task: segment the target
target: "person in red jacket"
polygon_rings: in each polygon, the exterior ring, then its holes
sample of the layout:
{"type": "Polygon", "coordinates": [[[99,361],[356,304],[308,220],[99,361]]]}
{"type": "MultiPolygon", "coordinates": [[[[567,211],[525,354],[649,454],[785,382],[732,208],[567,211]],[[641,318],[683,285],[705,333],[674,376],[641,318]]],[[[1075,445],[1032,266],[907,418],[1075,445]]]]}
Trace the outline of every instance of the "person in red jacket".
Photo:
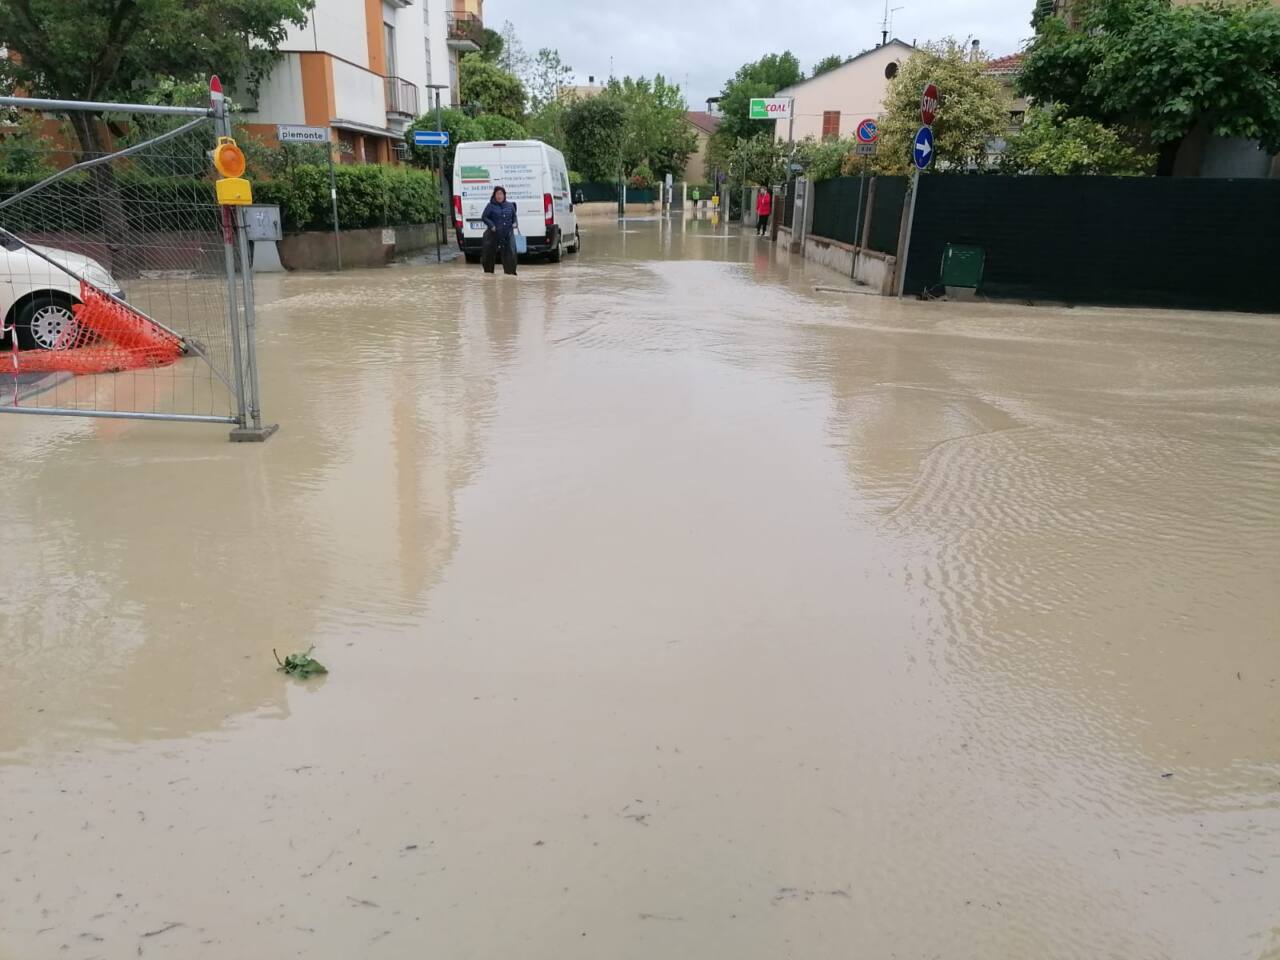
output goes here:
{"type": "Polygon", "coordinates": [[[756,211],[758,219],[757,234],[762,237],[767,232],[768,224],[772,208],[772,197],[769,188],[762,188],[758,195],[756,203],[756,211]]]}

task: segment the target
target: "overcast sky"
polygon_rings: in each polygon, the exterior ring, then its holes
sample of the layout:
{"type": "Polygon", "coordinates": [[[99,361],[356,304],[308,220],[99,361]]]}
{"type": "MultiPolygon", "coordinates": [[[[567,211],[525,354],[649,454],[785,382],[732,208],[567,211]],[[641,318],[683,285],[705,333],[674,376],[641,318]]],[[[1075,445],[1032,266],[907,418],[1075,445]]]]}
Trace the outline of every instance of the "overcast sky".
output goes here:
{"type": "MultiPolygon", "coordinates": [[[[691,109],[705,109],[705,98],[718,94],[725,80],[742,65],[768,53],[791,49],[807,74],[814,62],[829,54],[852,55],[877,43],[884,13],[884,0],[722,0],[715,4],[691,0],[485,0],[485,25],[499,31],[506,20],[513,22],[528,53],[545,46],[558,49],[564,61],[573,67],[577,81],[585,84],[587,76],[609,77],[611,56],[615,76],[660,73],[685,87],[691,109]]],[[[909,43],[948,36],[978,38],[987,52],[996,57],[1017,51],[1029,33],[1033,0],[890,0],[890,7],[902,7],[893,13],[893,35],[909,43]]]]}

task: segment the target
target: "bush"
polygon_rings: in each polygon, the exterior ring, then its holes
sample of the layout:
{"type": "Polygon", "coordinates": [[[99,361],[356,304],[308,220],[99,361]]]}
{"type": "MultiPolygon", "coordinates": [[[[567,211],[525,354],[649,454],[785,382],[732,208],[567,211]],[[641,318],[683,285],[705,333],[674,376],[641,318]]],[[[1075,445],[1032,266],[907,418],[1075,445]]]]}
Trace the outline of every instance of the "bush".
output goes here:
{"type": "Polygon", "coordinates": [[[495,114],[481,114],[473,119],[481,134],[480,140],[499,141],[520,140],[528,138],[528,132],[520,123],[503,116],[495,114]]]}
{"type": "MultiPolygon", "coordinates": [[[[335,168],[340,227],[351,229],[435,222],[440,210],[435,176],[425,171],[377,165],[348,165],[335,168]]],[[[327,168],[313,165],[299,165],[282,175],[255,185],[255,201],[280,205],[284,228],[290,232],[330,229],[332,219],[327,168]]]]}
{"type": "Polygon", "coordinates": [[[642,163],[632,171],[629,181],[629,185],[636,188],[648,188],[653,186],[655,182],[653,172],[647,164],[642,163]]]}
{"type": "Polygon", "coordinates": [[[582,174],[572,170],[568,173],[570,185],[577,185],[586,181],[582,174]]]}

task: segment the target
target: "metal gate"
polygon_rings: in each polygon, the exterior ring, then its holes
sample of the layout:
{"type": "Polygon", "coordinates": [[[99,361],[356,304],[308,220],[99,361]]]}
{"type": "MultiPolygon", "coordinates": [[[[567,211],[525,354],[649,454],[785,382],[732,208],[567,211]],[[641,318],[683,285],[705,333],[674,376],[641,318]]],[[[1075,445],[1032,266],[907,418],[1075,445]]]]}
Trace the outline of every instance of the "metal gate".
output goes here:
{"type": "Polygon", "coordinates": [[[0,97],[0,109],[54,147],[33,159],[34,182],[9,187],[0,204],[0,412],[233,424],[232,440],[264,440],[276,427],[263,425],[259,397],[253,288],[242,206],[219,206],[210,153],[231,130],[221,86],[214,78],[209,107],[160,106],[0,97]]]}

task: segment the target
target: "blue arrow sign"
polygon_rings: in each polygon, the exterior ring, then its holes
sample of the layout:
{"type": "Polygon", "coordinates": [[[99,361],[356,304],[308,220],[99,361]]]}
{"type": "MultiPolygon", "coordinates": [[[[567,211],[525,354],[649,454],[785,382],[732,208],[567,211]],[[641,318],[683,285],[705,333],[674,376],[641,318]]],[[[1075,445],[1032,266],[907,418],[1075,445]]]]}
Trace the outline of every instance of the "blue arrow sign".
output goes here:
{"type": "Polygon", "coordinates": [[[450,135],[448,131],[423,130],[418,130],[414,132],[414,145],[421,147],[448,147],[450,144],[450,135]]]}
{"type": "Polygon", "coordinates": [[[915,137],[913,145],[913,161],[918,169],[923,170],[928,167],[933,158],[934,146],[932,130],[928,126],[920,128],[915,137]]]}
{"type": "Polygon", "coordinates": [[[856,139],[862,143],[875,143],[878,137],[878,126],[875,120],[871,119],[866,119],[861,121],[856,129],[856,139]]]}

